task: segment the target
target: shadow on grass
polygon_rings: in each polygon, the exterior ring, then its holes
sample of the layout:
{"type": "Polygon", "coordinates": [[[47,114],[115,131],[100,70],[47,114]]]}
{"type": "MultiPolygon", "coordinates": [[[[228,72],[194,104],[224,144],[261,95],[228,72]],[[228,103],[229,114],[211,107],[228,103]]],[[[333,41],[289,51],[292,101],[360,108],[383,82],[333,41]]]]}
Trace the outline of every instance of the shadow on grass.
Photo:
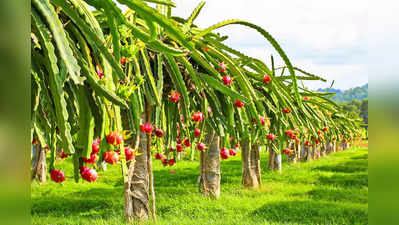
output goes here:
{"type": "Polygon", "coordinates": [[[345,187],[368,187],[368,174],[364,173],[360,173],[362,174],[335,174],[331,176],[320,176],[319,179],[319,183],[325,185],[329,185],[345,187]]]}
{"type": "Polygon", "coordinates": [[[154,179],[154,186],[160,186],[164,187],[173,186],[171,187],[182,185],[182,184],[189,185],[195,185],[197,181],[197,178],[199,174],[199,169],[200,168],[197,167],[193,168],[188,168],[178,169],[180,168],[175,169],[171,168],[170,170],[161,170],[153,171],[154,179]],[[176,171],[176,173],[170,173],[171,169],[176,171]]]}
{"type": "MultiPolygon", "coordinates": [[[[181,168],[177,167],[171,167],[153,170],[154,180],[154,186],[157,192],[158,191],[166,192],[172,195],[190,194],[194,191],[198,190],[197,182],[200,171],[199,165],[194,167],[185,167],[181,168]],[[174,174],[169,172],[173,170],[177,171],[174,174]]],[[[235,185],[241,183],[241,161],[237,160],[230,160],[221,162],[221,186],[228,185],[235,185]]],[[[123,183],[123,179],[121,177],[118,181],[113,184],[113,186],[118,187],[122,187],[123,183]]]]}
{"type": "MultiPolygon", "coordinates": [[[[235,179],[233,180],[239,179],[241,182],[242,170],[242,164],[241,160],[228,160],[230,161],[222,162],[221,166],[222,178],[222,183],[223,181],[223,176],[228,177],[234,177],[235,179]]],[[[268,174],[272,174],[272,175],[276,174],[275,172],[270,170],[268,167],[268,160],[267,155],[263,154],[261,156],[261,170],[262,176],[268,174]]],[[[286,159],[284,157],[283,160],[283,164],[286,163],[286,159]]]]}
{"type": "Polygon", "coordinates": [[[367,159],[368,161],[368,153],[360,156],[354,156],[349,159],[367,159]]]}
{"type": "Polygon", "coordinates": [[[268,221],[272,221],[280,223],[318,224],[368,224],[368,213],[367,206],[361,209],[350,206],[336,203],[326,203],[313,200],[311,201],[285,201],[267,204],[266,204],[252,212],[250,218],[255,222],[268,221]]]}
{"type": "Polygon", "coordinates": [[[222,161],[221,164],[221,185],[228,184],[237,184],[241,183],[242,167],[242,162],[239,160],[231,160],[227,161],[222,161]]]}
{"type": "MultiPolygon", "coordinates": [[[[170,169],[166,170],[165,169],[161,170],[153,170],[154,184],[155,187],[173,187],[180,186],[183,184],[188,186],[191,185],[195,185],[197,181],[197,178],[199,174],[199,168],[176,168],[170,167],[170,169]],[[172,170],[176,171],[175,173],[171,173],[172,170]]],[[[123,178],[120,178],[116,183],[115,181],[114,186],[122,186],[123,184],[123,178]]]]}
{"type": "Polygon", "coordinates": [[[330,172],[334,172],[351,173],[363,172],[368,170],[368,158],[367,154],[363,156],[352,157],[353,160],[343,163],[325,166],[320,166],[313,169],[313,170],[317,170],[330,172]]]}
{"type": "Polygon", "coordinates": [[[50,214],[55,215],[58,217],[81,216],[92,219],[98,218],[107,219],[108,215],[112,215],[116,213],[123,212],[123,195],[122,190],[114,188],[110,189],[104,188],[94,188],[84,191],[73,192],[63,196],[53,196],[55,195],[41,196],[38,198],[32,199],[31,215],[45,216],[50,214]]]}
{"type": "Polygon", "coordinates": [[[367,190],[351,189],[333,189],[329,188],[325,187],[327,188],[316,188],[308,192],[295,194],[292,196],[297,196],[302,197],[305,195],[312,199],[317,201],[320,200],[332,202],[343,202],[352,203],[367,204],[368,200],[368,194],[367,190]]]}

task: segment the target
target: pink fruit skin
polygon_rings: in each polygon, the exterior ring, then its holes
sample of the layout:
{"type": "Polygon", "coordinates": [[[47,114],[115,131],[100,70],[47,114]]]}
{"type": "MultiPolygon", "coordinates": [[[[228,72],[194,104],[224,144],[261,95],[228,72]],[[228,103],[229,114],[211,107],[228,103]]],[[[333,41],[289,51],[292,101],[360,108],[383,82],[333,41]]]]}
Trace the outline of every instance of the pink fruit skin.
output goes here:
{"type": "Polygon", "coordinates": [[[118,163],[119,157],[118,153],[117,153],[113,151],[108,151],[103,154],[104,161],[112,165],[116,163],[117,161],[118,163]]]}
{"type": "Polygon", "coordinates": [[[208,114],[212,114],[212,109],[209,105],[208,108],[208,114]]]}
{"type": "Polygon", "coordinates": [[[202,112],[196,112],[194,113],[193,113],[192,117],[192,121],[197,122],[198,122],[202,121],[204,117],[202,112]]]}
{"type": "Polygon", "coordinates": [[[273,134],[268,134],[267,137],[267,139],[272,141],[276,139],[276,136],[273,134]]]}
{"type": "Polygon", "coordinates": [[[190,140],[188,138],[183,141],[183,142],[186,147],[190,147],[191,145],[190,140]]]}
{"type": "Polygon", "coordinates": [[[196,128],[194,131],[194,136],[198,138],[199,136],[200,138],[201,133],[200,129],[196,128]]]}
{"type": "Polygon", "coordinates": [[[63,150],[60,154],[60,158],[62,158],[63,159],[68,157],[68,156],[63,150]]]}
{"type": "Polygon", "coordinates": [[[102,72],[98,71],[97,74],[100,79],[104,78],[104,76],[102,72]]]}
{"type": "Polygon", "coordinates": [[[120,61],[121,66],[122,65],[126,63],[127,60],[126,57],[122,56],[121,60],[120,61]]]}
{"type": "Polygon", "coordinates": [[[128,147],[125,147],[125,152],[126,160],[129,161],[134,159],[135,155],[133,153],[132,149],[128,147]]]}
{"type": "Polygon", "coordinates": [[[165,157],[165,159],[162,159],[162,162],[163,166],[167,166],[168,165],[168,161],[165,157]]]}
{"type": "Polygon", "coordinates": [[[220,155],[222,159],[228,159],[229,157],[229,150],[226,148],[222,148],[220,152],[220,155]]]}
{"type": "Polygon", "coordinates": [[[182,152],[183,150],[183,146],[180,144],[176,144],[176,151],[178,152],[182,152]]]}
{"type": "Polygon", "coordinates": [[[161,138],[165,135],[164,134],[163,130],[160,129],[156,129],[155,131],[155,135],[160,138],[161,138]]]}
{"type": "Polygon", "coordinates": [[[287,136],[291,138],[294,134],[294,131],[290,130],[287,130],[285,133],[287,136]]]}
{"type": "Polygon", "coordinates": [[[223,154],[221,153],[220,155],[223,160],[230,158],[229,157],[229,155],[227,154],[223,154]]]}
{"type": "Polygon", "coordinates": [[[291,151],[288,149],[284,149],[283,152],[284,154],[289,155],[291,154],[291,151]]]}
{"type": "Polygon", "coordinates": [[[270,83],[272,79],[271,78],[269,75],[265,75],[263,79],[264,82],[266,83],[270,83]]]}
{"type": "Polygon", "coordinates": [[[98,176],[98,175],[95,169],[94,169],[90,167],[81,167],[80,169],[80,173],[83,179],[89,182],[93,182],[93,181],[97,180],[98,176]]]}
{"type": "Polygon", "coordinates": [[[122,144],[121,143],[123,140],[123,136],[120,134],[116,133],[116,145],[122,144]]]}
{"type": "Polygon", "coordinates": [[[202,142],[198,144],[197,147],[198,150],[203,151],[205,150],[205,146],[202,142]]]}
{"type": "Polygon", "coordinates": [[[226,72],[226,65],[222,62],[218,64],[220,66],[216,69],[220,72],[226,72]]]}
{"type": "Polygon", "coordinates": [[[50,176],[53,181],[57,183],[61,183],[65,181],[65,176],[64,172],[61,171],[56,169],[54,169],[50,172],[50,176]]]}
{"type": "Polygon", "coordinates": [[[83,162],[90,164],[94,164],[96,161],[97,160],[96,155],[95,153],[91,153],[90,156],[90,158],[82,158],[83,162]]]}
{"type": "Polygon", "coordinates": [[[288,114],[291,113],[291,112],[292,111],[287,108],[283,108],[284,113],[288,114]]]}
{"type": "Polygon", "coordinates": [[[173,166],[175,163],[175,159],[172,158],[171,160],[170,158],[168,162],[169,166],[173,166]]]}
{"type": "Polygon", "coordinates": [[[150,134],[152,132],[153,128],[152,124],[150,123],[146,123],[141,125],[140,124],[140,129],[142,132],[150,134]]]}
{"type": "MultiPolygon", "coordinates": [[[[265,117],[261,116],[259,116],[259,120],[260,120],[262,126],[266,125],[265,124],[265,117]]],[[[257,123],[256,119],[253,119],[253,121],[256,125],[257,123]]]]}
{"type": "Polygon", "coordinates": [[[101,139],[96,139],[92,144],[92,153],[98,153],[100,149],[100,147],[101,139]]]}
{"type": "Polygon", "coordinates": [[[113,145],[115,143],[116,137],[115,132],[111,131],[113,132],[110,132],[106,137],[106,141],[107,139],[108,144],[113,145]]]}
{"type": "Polygon", "coordinates": [[[113,131],[111,132],[106,136],[106,141],[107,139],[108,144],[113,145],[118,145],[122,142],[123,138],[123,136],[117,132],[113,131]]]}
{"type": "Polygon", "coordinates": [[[163,155],[158,153],[155,155],[155,157],[157,160],[161,160],[163,157],[163,155]]]}
{"type": "Polygon", "coordinates": [[[175,102],[175,103],[179,101],[180,100],[180,96],[177,92],[173,91],[169,94],[169,99],[171,102],[175,102]]]}
{"type": "Polygon", "coordinates": [[[232,82],[232,80],[230,76],[223,76],[223,81],[225,85],[230,85],[232,82]]]}
{"type": "Polygon", "coordinates": [[[244,103],[239,100],[235,100],[235,105],[237,108],[241,108],[244,107],[244,103]]]}

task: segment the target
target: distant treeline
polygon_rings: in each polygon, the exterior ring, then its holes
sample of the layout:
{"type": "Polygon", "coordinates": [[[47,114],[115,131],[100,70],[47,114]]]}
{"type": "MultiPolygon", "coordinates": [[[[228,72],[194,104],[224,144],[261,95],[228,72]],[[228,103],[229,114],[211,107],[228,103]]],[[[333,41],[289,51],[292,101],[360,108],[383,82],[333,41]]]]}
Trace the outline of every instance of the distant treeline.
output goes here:
{"type": "Polygon", "coordinates": [[[339,89],[333,89],[335,88],[327,89],[329,88],[319,89],[316,91],[323,92],[336,93],[336,95],[331,97],[331,99],[335,101],[340,103],[345,102],[350,102],[354,100],[362,100],[368,98],[368,83],[362,86],[353,88],[343,91],[339,89]]]}
{"type": "Polygon", "coordinates": [[[360,101],[358,100],[354,100],[350,102],[347,102],[341,103],[344,109],[352,113],[357,113],[355,114],[360,115],[365,123],[368,124],[368,100],[367,98],[360,101]]]}

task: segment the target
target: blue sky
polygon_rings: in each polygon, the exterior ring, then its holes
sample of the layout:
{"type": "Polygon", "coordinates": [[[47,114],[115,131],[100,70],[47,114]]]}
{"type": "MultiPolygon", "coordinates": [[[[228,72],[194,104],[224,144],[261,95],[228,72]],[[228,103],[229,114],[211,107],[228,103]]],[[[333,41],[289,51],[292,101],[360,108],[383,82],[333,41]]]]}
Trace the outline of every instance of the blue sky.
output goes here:
{"type": "MultiPolygon", "coordinates": [[[[399,81],[397,74],[398,69],[396,65],[397,58],[399,33],[399,17],[397,13],[399,9],[399,4],[394,1],[385,0],[375,1],[353,0],[280,0],[276,1],[254,0],[208,0],[195,23],[203,29],[225,19],[242,19],[256,24],[264,28],[275,37],[289,57],[293,64],[309,72],[323,76],[329,82],[308,82],[304,84],[312,89],[330,86],[331,82],[335,79],[334,88],[346,89],[367,83],[369,77],[376,78],[377,82],[383,77],[395,83],[399,81]]],[[[273,54],[278,64],[283,64],[277,54],[266,40],[254,30],[237,25],[219,29],[219,33],[230,36],[226,43],[250,56],[259,58],[270,64],[270,55],[273,54]]],[[[172,14],[186,19],[201,0],[173,0],[177,5],[172,14]]]]}

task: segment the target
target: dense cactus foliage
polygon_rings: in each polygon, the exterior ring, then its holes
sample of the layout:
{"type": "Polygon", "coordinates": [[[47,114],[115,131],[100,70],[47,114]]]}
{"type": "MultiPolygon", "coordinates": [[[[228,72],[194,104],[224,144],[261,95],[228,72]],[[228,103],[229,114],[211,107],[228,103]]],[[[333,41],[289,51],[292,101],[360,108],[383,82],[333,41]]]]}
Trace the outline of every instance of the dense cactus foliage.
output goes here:
{"type": "MultiPolygon", "coordinates": [[[[120,163],[125,184],[126,216],[129,221],[134,217],[142,218],[155,217],[155,195],[152,183],[151,154],[171,166],[176,162],[184,149],[190,149],[191,159],[199,154],[201,163],[201,184],[203,191],[218,196],[220,191],[215,185],[220,185],[219,157],[228,158],[229,152],[235,153],[240,142],[245,145],[245,165],[259,162],[259,146],[267,146],[272,155],[280,155],[289,144],[316,146],[326,143],[353,141],[358,135],[358,122],[356,118],[348,118],[337,104],[328,99],[328,94],[314,92],[298,86],[299,80],[322,80],[324,79],[295,67],[276,40],[264,29],[254,24],[240,20],[227,20],[203,29],[196,26],[194,22],[205,3],[200,4],[187,19],[170,16],[175,3],[165,0],[116,0],[129,8],[123,13],[113,0],[32,0],[32,27],[31,31],[32,49],[32,136],[41,147],[49,146],[50,154],[49,172],[56,171],[55,159],[60,148],[64,154],[73,155],[75,180],[83,179],[91,182],[102,177],[93,168],[100,169],[103,161],[113,164],[120,163]],[[224,44],[225,38],[213,32],[216,28],[238,24],[254,29],[272,45],[284,62],[281,67],[276,67],[272,56],[269,63],[248,56],[224,44]],[[154,9],[144,2],[156,3],[154,9]],[[207,171],[209,161],[212,163],[212,171],[207,171]],[[215,176],[218,181],[206,174],[219,173],[215,176]],[[152,209],[149,209],[149,194],[152,200],[152,209]],[[90,160],[97,163],[88,168],[90,160]],[[219,154],[218,147],[223,148],[223,152],[219,154]]],[[[256,186],[260,185],[260,171],[245,171],[257,180],[256,186]]],[[[245,184],[252,182],[245,178],[245,184]]],[[[65,180],[56,178],[57,182],[65,180]]]]}

